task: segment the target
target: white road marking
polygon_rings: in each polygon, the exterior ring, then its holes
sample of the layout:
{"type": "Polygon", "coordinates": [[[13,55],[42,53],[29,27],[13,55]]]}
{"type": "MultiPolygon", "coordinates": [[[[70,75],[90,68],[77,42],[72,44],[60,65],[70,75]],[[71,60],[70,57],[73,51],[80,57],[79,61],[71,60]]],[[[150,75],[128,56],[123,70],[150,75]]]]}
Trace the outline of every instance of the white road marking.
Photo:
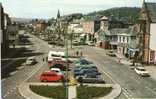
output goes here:
{"type": "Polygon", "coordinates": [[[154,91],[150,88],[146,86],[145,88],[147,89],[156,95],[156,92],[154,91]]]}
{"type": "Polygon", "coordinates": [[[11,71],[10,75],[13,75],[17,73],[17,70],[12,72],[11,71]]]}
{"type": "Polygon", "coordinates": [[[19,70],[25,68],[23,67],[25,66],[21,66],[16,68],[19,70]]]}
{"type": "Polygon", "coordinates": [[[132,95],[129,93],[127,89],[123,88],[122,87],[123,93],[127,98],[132,98],[132,95]]]}

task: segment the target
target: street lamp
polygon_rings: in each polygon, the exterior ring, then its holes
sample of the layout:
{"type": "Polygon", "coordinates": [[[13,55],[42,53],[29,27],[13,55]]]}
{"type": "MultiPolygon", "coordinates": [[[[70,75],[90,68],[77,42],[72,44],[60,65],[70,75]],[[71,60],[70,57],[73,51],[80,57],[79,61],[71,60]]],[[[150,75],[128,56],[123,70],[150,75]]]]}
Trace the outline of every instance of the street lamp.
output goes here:
{"type": "Polygon", "coordinates": [[[65,36],[64,34],[65,37],[64,36],[65,40],[66,52],[66,99],[68,99],[68,66],[69,68],[68,59],[68,37],[67,39],[68,35],[67,30],[68,23],[67,21],[67,26],[64,27],[64,33],[66,32],[65,36]]]}

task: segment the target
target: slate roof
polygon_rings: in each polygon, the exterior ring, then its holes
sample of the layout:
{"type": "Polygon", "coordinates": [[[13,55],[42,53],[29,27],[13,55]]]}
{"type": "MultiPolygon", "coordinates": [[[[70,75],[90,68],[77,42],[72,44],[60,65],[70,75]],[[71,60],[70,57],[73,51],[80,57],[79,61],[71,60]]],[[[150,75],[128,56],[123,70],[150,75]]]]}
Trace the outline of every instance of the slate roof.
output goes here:
{"type": "Polygon", "coordinates": [[[151,20],[151,22],[154,22],[155,24],[156,20],[156,3],[150,3],[146,2],[145,5],[147,9],[148,12],[149,10],[149,16],[151,20]]]}
{"type": "Polygon", "coordinates": [[[111,29],[108,33],[107,31],[107,35],[128,35],[130,33],[130,29],[126,28],[125,29],[121,28],[114,28],[116,29],[111,29]]]}

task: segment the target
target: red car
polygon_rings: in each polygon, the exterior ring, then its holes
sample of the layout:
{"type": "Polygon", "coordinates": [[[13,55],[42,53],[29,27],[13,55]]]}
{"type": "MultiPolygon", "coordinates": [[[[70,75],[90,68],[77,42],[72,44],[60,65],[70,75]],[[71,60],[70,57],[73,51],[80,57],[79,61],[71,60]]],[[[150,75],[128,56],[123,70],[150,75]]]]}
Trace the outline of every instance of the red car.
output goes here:
{"type": "Polygon", "coordinates": [[[66,66],[65,66],[62,64],[55,64],[49,68],[59,68],[61,71],[65,71],[66,70],[66,66]]]}
{"type": "Polygon", "coordinates": [[[64,64],[66,62],[64,61],[60,58],[53,58],[53,60],[49,61],[48,62],[48,66],[51,66],[57,64],[64,64]]]}
{"type": "Polygon", "coordinates": [[[40,76],[40,81],[46,81],[50,82],[50,81],[54,82],[61,81],[65,79],[64,76],[65,75],[60,75],[55,72],[50,71],[47,71],[43,72],[40,76]]]}

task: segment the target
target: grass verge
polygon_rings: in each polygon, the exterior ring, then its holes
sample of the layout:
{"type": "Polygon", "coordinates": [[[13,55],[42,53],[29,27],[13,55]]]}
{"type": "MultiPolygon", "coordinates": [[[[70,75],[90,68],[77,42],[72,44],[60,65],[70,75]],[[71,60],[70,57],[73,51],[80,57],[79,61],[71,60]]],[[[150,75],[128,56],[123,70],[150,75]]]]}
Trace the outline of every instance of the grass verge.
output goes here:
{"type": "Polygon", "coordinates": [[[61,86],[50,86],[46,85],[48,86],[42,85],[38,86],[40,85],[30,85],[30,89],[35,93],[41,96],[42,96],[55,99],[65,99],[65,87],[61,86]]]}
{"type": "Polygon", "coordinates": [[[81,86],[77,87],[77,95],[78,99],[91,99],[100,97],[104,96],[108,94],[112,91],[112,87],[94,87],[84,86],[81,86]]]}

